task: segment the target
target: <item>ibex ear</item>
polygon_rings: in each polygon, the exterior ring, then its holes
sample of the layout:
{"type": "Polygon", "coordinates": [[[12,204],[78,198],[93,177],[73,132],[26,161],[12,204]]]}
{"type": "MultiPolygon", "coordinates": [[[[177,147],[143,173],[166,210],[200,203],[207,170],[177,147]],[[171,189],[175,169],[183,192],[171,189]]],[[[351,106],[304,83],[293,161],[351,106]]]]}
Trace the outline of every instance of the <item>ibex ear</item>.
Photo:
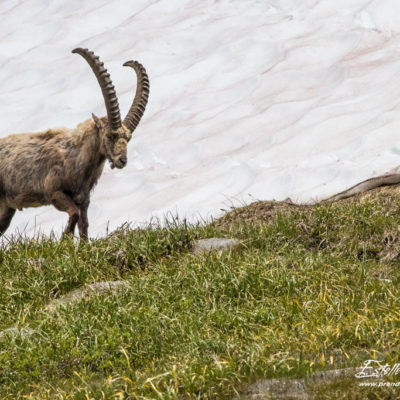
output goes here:
{"type": "Polygon", "coordinates": [[[92,117],[96,125],[96,126],[99,130],[99,132],[102,127],[102,123],[100,119],[95,115],[92,112],[92,117]]]}

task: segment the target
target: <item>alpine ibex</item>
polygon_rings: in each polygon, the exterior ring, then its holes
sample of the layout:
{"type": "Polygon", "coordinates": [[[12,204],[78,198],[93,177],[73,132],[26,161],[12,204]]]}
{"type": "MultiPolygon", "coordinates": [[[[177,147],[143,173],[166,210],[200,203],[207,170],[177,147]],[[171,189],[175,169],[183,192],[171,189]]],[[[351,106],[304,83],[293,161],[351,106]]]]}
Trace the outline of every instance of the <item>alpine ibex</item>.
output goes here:
{"type": "Polygon", "coordinates": [[[87,211],[90,200],[90,193],[101,175],[106,159],[111,163],[111,167],[124,168],[127,163],[127,145],[145,110],[149,93],[149,81],[144,67],[136,61],[128,61],[122,65],[134,68],[137,75],[137,85],[135,97],[128,113],[122,123],[120,116],[119,106],[115,90],[109,75],[103,64],[95,54],[87,49],[77,48],[71,52],[79,54],[88,62],[98,81],[102,91],[107,112],[107,117],[99,118],[92,114],[93,119],[80,124],[74,129],[51,129],[43,132],[16,134],[0,139],[0,235],[6,231],[16,210],[28,207],[35,207],[52,204],[59,210],[68,213],[69,219],[63,234],[73,234],[77,223],[81,239],[87,239],[88,225],[87,211]]]}

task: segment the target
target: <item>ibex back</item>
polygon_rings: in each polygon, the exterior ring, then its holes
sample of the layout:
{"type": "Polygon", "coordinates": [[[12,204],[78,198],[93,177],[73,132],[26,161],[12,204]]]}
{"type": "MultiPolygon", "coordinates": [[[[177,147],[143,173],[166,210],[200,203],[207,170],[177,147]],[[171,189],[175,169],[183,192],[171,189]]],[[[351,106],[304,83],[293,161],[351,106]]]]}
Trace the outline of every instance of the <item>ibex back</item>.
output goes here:
{"type": "Polygon", "coordinates": [[[53,204],[57,209],[68,213],[69,219],[63,234],[73,234],[77,223],[81,239],[87,239],[88,231],[87,211],[90,200],[90,193],[102,173],[105,161],[109,160],[112,168],[124,168],[127,163],[127,145],[145,110],[149,93],[149,81],[144,67],[136,61],[128,61],[123,65],[132,67],[137,75],[137,85],[135,97],[128,113],[123,121],[121,121],[117,97],[110,77],[104,65],[94,53],[86,49],[76,48],[73,52],[81,55],[88,63],[96,76],[102,91],[107,113],[106,117],[99,118],[92,114],[93,120],[88,120],[80,124],[74,129],[51,129],[43,132],[16,134],[0,139],[0,235],[6,231],[17,209],[53,204]]]}

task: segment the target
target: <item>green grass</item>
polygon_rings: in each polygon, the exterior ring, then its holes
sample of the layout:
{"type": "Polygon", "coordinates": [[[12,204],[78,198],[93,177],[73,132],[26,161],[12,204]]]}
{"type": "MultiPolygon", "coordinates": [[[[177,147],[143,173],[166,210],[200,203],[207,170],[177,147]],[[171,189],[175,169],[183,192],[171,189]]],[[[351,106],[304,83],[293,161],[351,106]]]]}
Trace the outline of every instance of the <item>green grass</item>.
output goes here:
{"type": "MultiPolygon", "coordinates": [[[[65,399],[187,399],[233,399],[249,384],[262,377],[305,377],[313,371],[362,365],[364,360],[375,357],[391,364],[399,362],[400,338],[400,231],[400,194],[388,189],[351,200],[313,207],[298,207],[280,203],[258,203],[230,212],[221,219],[208,224],[191,225],[174,220],[164,228],[130,229],[127,225],[105,239],[78,244],[70,240],[57,241],[48,239],[15,241],[0,251],[0,331],[11,327],[35,329],[33,335],[0,335],[0,398],[65,399]],[[95,295],[54,311],[45,311],[45,305],[87,282],[127,279],[128,288],[118,292],[95,295]],[[193,239],[215,237],[237,237],[243,244],[232,250],[194,256],[189,250],[193,239]]],[[[396,389],[360,389],[354,382],[331,386],[318,385],[310,391],[311,398],[396,398],[396,389]],[[324,397],[329,390],[336,397],[324,397]]]]}

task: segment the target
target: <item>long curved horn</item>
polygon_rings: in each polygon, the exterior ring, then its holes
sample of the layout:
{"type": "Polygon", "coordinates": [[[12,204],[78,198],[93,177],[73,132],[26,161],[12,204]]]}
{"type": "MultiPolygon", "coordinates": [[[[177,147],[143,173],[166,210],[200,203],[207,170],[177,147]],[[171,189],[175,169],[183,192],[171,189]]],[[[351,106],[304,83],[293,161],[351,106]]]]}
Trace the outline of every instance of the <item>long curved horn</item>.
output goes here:
{"type": "Polygon", "coordinates": [[[87,49],[79,48],[75,48],[72,52],[80,55],[86,60],[93,71],[98,81],[102,91],[105,104],[107,110],[107,114],[109,123],[112,130],[116,130],[121,127],[121,120],[118,101],[115,89],[106,68],[104,67],[104,63],[100,61],[98,56],[97,56],[92,52],[87,49]]]}
{"type": "Polygon", "coordinates": [[[139,62],[135,61],[127,61],[122,65],[132,67],[135,71],[137,75],[137,85],[135,97],[129,111],[124,120],[123,123],[132,133],[137,126],[144,112],[148,100],[149,92],[149,81],[148,76],[145,69],[139,62]]]}

